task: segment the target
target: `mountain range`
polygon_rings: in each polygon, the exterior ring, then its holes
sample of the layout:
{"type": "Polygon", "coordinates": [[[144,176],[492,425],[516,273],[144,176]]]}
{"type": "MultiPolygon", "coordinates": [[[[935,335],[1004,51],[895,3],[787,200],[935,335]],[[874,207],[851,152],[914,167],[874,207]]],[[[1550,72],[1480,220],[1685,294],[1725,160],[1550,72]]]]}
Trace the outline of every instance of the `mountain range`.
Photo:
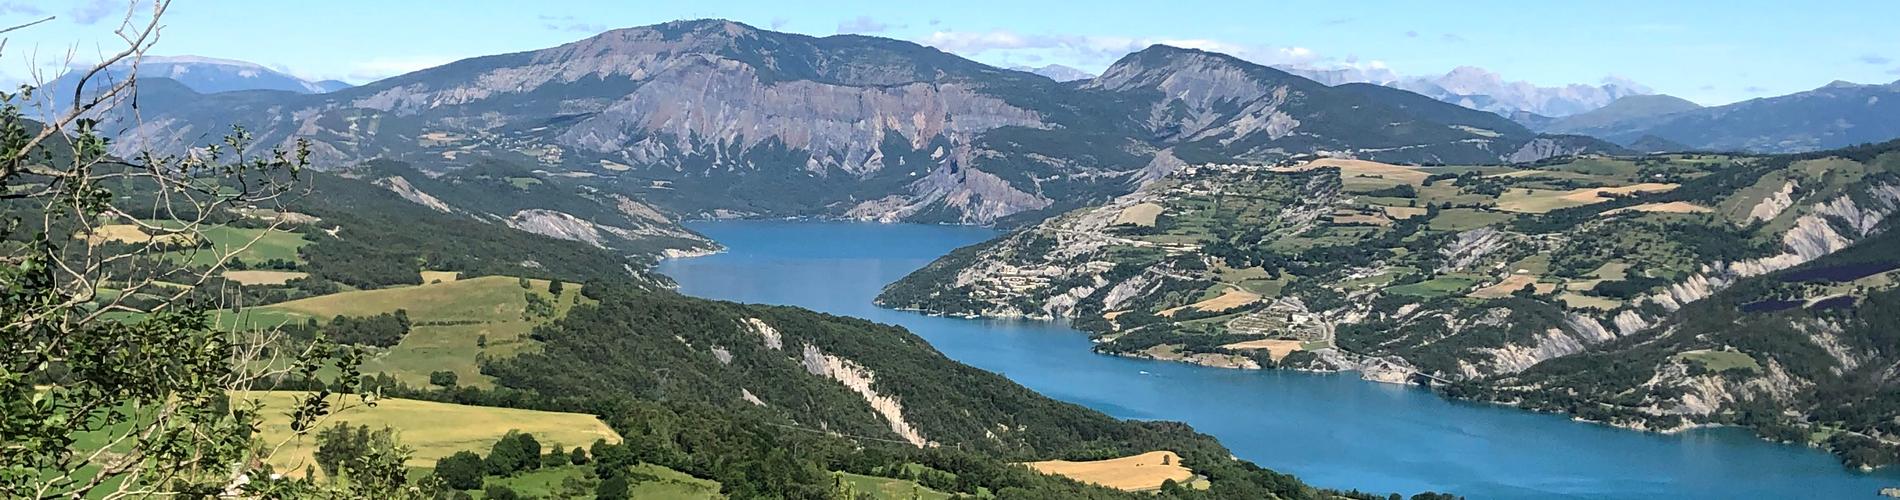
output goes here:
{"type": "Polygon", "coordinates": [[[1560,117],[1594,110],[1622,97],[1651,94],[1652,90],[1639,84],[1621,79],[1607,79],[1600,85],[1573,84],[1556,87],[1544,87],[1523,81],[1506,81],[1501,75],[1478,67],[1460,66],[1440,76],[1402,76],[1383,68],[1317,68],[1301,66],[1282,66],[1283,70],[1330,85],[1353,83],[1372,83],[1401,89],[1470,108],[1488,111],[1506,116],[1528,113],[1541,116],[1560,117]]]}
{"type": "Polygon", "coordinates": [[[1721,106],[1700,107],[1679,99],[1667,100],[1657,97],[1645,102],[1618,102],[1599,110],[1559,120],[1538,130],[1555,133],[1585,134],[1628,145],[1647,137],[1684,145],[1695,150],[1782,153],[1813,151],[1886,141],[1900,135],[1900,91],[1900,81],[1884,84],[1859,84],[1837,81],[1816,89],[1783,96],[1759,98],[1721,106]]]}
{"type": "Polygon", "coordinates": [[[182,150],[237,124],[266,144],[287,146],[307,139],[318,163],[334,168],[367,158],[405,159],[434,172],[454,171],[481,159],[527,164],[563,175],[596,177],[595,187],[649,202],[670,213],[695,217],[760,216],[822,216],[894,221],[992,223],[1008,217],[1123,193],[1192,161],[1268,161],[1314,152],[1418,163],[1531,161],[1548,156],[1617,148],[1601,141],[1541,138],[1527,128],[1437,100],[1362,86],[1334,87],[1222,54],[1159,45],[1128,55],[1098,77],[1076,85],[993,67],[909,42],[856,35],[817,37],[769,31],[727,21],[699,20],[622,29],[544,50],[472,58],[322,95],[273,90],[201,94],[190,86],[151,78],[140,90],[141,117],[105,117],[120,149],[182,150]]]}
{"type": "Polygon", "coordinates": [[[1067,82],[1092,79],[1095,75],[1079,69],[1059,64],[1050,64],[1039,67],[1015,66],[1010,69],[1029,72],[1048,77],[1059,82],[1067,82]]]}
{"type": "MultiPolygon", "coordinates": [[[[195,56],[145,56],[135,61],[126,61],[115,65],[93,78],[105,81],[119,81],[135,69],[140,78],[163,78],[173,80],[195,92],[204,94],[248,90],[272,90],[308,94],[326,93],[350,87],[348,83],[335,80],[310,81],[251,62],[195,56]]],[[[49,88],[65,91],[58,96],[66,96],[84,74],[77,71],[69,71],[48,84],[49,88]]],[[[89,83],[88,88],[96,88],[97,83],[89,83]]]]}

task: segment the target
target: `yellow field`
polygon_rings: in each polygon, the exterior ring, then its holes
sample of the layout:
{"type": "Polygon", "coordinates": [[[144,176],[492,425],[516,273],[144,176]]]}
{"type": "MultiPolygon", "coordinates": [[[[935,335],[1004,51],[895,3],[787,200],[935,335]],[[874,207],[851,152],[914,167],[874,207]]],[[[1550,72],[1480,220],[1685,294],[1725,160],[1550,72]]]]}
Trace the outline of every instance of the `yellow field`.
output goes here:
{"type": "Polygon", "coordinates": [[[1161,311],[1159,315],[1171,317],[1180,310],[1191,307],[1203,311],[1215,312],[1222,311],[1250,304],[1261,299],[1261,295],[1238,289],[1231,289],[1214,298],[1191,304],[1161,311]]]}
{"type": "Polygon", "coordinates": [[[1171,479],[1184,485],[1195,477],[1193,471],[1180,465],[1180,457],[1172,451],[1153,451],[1142,454],[1106,460],[1076,462],[1059,460],[1028,463],[1031,467],[1039,472],[1064,476],[1079,481],[1129,491],[1141,491],[1159,489],[1164,481],[1171,479]]]}
{"type": "Polygon", "coordinates": [[[1616,309],[1618,307],[1623,306],[1621,302],[1605,298],[1583,295],[1575,293],[1563,293],[1558,296],[1558,299],[1565,303],[1566,306],[1573,308],[1595,308],[1607,311],[1616,309]]]}
{"type": "Polygon", "coordinates": [[[1537,283],[1538,276],[1527,274],[1513,274],[1497,284],[1474,291],[1467,295],[1476,298],[1484,298],[1489,299],[1506,297],[1528,285],[1532,285],[1538,294],[1547,293],[1555,290],[1556,285],[1547,283],[1537,283]]]}
{"type": "Polygon", "coordinates": [[[1260,339],[1233,343],[1220,346],[1223,348],[1237,350],[1267,350],[1272,360],[1279,361],[1291,353],[1302,349],[1303,342],[1298,340],[1268,339],[1260,339]]]}
{"type": "Polygon", "coordinates": [[[1388,217],[1396,220],[1401,219],[1405,219],[1426,214],[1428,210],[1424,208],[1414,207],[1382,206],[1378,207],[1383,209],[1388,217]]]}
{"type": "MultiPolygon", "coordinates": [[[[410,317],[419,321],[483,319],[505,320],[520,314],[522,300],[517,278],[500,276],[488,276],[446,283],[345,292],[284,302],[266,307],[288,310],[324,318],[339,315],[357,317],[392,312],[397,309],[406,309],[410,317]]],[[[533,285],[537,291],[546,291],[547,281],[532,280],[533,285]]]]}
{"type": "Polygon", "coordinates": [[[1601,193],[1608,193],[1616,195],[1627,195],[1639,193],[1647,193],[1666,192],[1676,189],[1679,185],[1671,183],[1640,183],[1627,186],[1598,188],[1591,188],[1574,190],[1565,196],[1565,199],[1589,204],[1610,200],[1602,196],[1601,193]]]}
{"type": "MultiPolygon", "coordinates": [[[[465,450],[484,453],[510,429],[532,434],[546,448],[558,443],[566,447],[587,446],[599,438],[618,443],[621,437],[593,415],[450,404],[398,399],[384,399],[374,407],[357,406],[331,416],[324,426],[337,422],[369,426],[372,430],[387,427],[397,429],[399,440],[414,451],[407,465],[413,467],[432,467],[437,459],[465,450]]],[[[277,471],[302,477],[306,465],[314,467],[313,454],[316,446],[314,434],[297,437],[290,431],[287,412],[304,393],[291,391],[264,391],[250,394],[249,399],[263,403],[260,439],[267,448],[286,442],[272,457],[270,463],[277,471]]]]}
{"type": "Polygon", "coordinates": [[[1497,197],[1495,207],[1500,210],[1527,213],[1544,213],[1553,210],[1594,204],[1608,201],[1612,199],[1600,195],[1604,193],[1623,195],[1668,191],[1677,188],[1677,184],[1655,183],[1644,183],[1618,187],[1586,188],[1567,190],[1522,189],[1518,188],[1508,189],[1497,197]]]}
{"type": "MultiPolygon", "coordinates": [[[[108,242],[135,244],[151,242],[155,239],[152,235],[144,232],[140,226],[129,224],[108,224],[97,227],[90,235],[76,235],[75,238],[85,238],[89,244],[97,244],[108,242]]],[[[163,243],[189,241],[189,236],[182,234],[167,234],[156,238],[156,242],[163,243]]]]}
{"type": "Polygon", "coordinates": [[[420,275],[422,283],[427,284],[438,283],[446,283],[458,281],[460,273],[455,271],[421,271],[420,275]]]}
{"type": "Polygon", "coordinates": [[[1150,203],[1140,203],[1124,209],[1119,213],[1113,224],[1117,225],[1124,224],[1129,224],[1146,227],[1151,227],[1155,225],[1157,217],[1162,213],[1164,208],[1160,204],[1150,203]]]}
{"type": "Polygon", "coordinates": [[[257,270],[244,270],[242,271],[226,271],[222,274],[225,279],[247,285],[283,285],[289,280],[307,277],[308,273],[291,271],[257,270]]]}
{"type": "Polygon", "coordinates": [[[1678,213],[1706,213],[1713,212],[1713,209],[1692,203],[1680,202],[1656,203],[1645,204],[1612,210],[1603,213],[1606,215],[1613,215],[1628,212],[1678,213]]]}
{"type": "Polygon", "coordinates": [[[1323,158],[1292,167],[1274,168],[1273,171],[1293,172],[1306,171],[1328,167],[1340,168],[1342,177],[1352,177],[1363,174],[1414,185],[1421,184],[1430,174],[1416,168],[1355,159],[1323,158]]]}

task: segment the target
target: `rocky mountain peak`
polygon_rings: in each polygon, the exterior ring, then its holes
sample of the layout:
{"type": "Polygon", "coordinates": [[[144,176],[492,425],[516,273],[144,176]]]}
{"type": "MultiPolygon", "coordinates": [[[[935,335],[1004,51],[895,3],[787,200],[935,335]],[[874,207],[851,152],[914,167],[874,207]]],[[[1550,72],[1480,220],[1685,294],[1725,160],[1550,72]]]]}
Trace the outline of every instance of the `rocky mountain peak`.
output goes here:
{"type": "Polygon", "coordinates": [[[1090,83],[1087,87],[1116,91],[1121,91],[1147,87],[1163,90],[1190,82],[1260,85],[1266,81],[1293,77],[1283,71],[1251,63],[1229,55],[1201,50],[1157,44],[1121,58],[1090,83]]]}

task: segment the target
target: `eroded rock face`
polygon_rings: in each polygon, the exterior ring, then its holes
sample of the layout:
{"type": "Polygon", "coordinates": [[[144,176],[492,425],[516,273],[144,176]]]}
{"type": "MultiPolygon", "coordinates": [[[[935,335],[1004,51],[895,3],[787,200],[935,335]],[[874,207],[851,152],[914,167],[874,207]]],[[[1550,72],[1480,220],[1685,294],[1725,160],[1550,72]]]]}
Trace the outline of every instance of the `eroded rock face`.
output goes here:
{"type": "Polygon", "coordinates": [[[852,361],[825,353],[816,346],[805,344],[802,349],[802,362],[807,371],[813,375],[825,377],[836,381],[860,395],[872,409],[889,423],[891,431],[916,447],[936,446],[934,442],[925,439],[903,416],[903,405],[894,397],[878,393],[875,389],[875,373],[852,361]]]}
{"type": "Polygon", "coordinates": [[[1796,183],[1792,181],[1786,181],[1781,188],[1763,199],[1750,209],[1748,221],[1766,221],[1773,220],[1789,207],[1793,206],[1794,202],[1792,195],[1797,187],[1796,183]]]}
{"type": "Polygon", "coordinates": [[[1445,257],[1444,272],[1454,272],[1466,270],[1490,254],[1505,247],[1508,238],[1506,234],[1488,226],[1459,233],[1453,241],[1439,252],[1445,257]]]}
{"type": "Polygon", "coordinates": [[[398,176],[393,176],[374,181],[375,184],[388,189],[404,199],[442,213],[450,213],[455,210],[445,202],[425,192],[418,190],[405,178],[398,176]]]}
{"type": "Polygon", "coordinates": [[[1007,105],[999,99],[978,94],[967,85],[920,83],[891,87],[858,87],[802,81],[767,83],[751,67],[732,62],[692,58],[642,83],[639,88],[557,136],[562,144],[603,153],[626,152],[627,162],[644,165],[674,165],[682,153],[694,153],[695,142],[728,145],[723,150],[743,153],[767,141],[812,154],[805,168],[821,172],[831,169],[862,175],[885,167],[876,148],[892,133],[915,148],[920,148],[940,136],[962,144],[977,133],[1002,126],[1044,127],[1035,113],[1007,105]],[[659,137],[668,147],[630,147],[649,137],[659,137]]]}
{"type": "Polygon", "coordinates": [[[1743,278],[1765,274],[1797,266],[1846,248],[1855,241],[1868,235],[1884,220],[1900,208],[1900,185],[1880,184],[1867,187],[1863,192],[1866,207],[1854,201],[1854,196],[1844,194],[1812,205],[1808,213],[1795,220],[1794,226],[1781,236],[1785,251],[1778,255],[1727,263],[1717,262],[1704,266],[1701,272],[1646,299],[1673,310],[1684,304],[1705,298],[1743,278]],[[1842,234],[1837,228],[1849,229],[1847,234],[1842,234]]]}

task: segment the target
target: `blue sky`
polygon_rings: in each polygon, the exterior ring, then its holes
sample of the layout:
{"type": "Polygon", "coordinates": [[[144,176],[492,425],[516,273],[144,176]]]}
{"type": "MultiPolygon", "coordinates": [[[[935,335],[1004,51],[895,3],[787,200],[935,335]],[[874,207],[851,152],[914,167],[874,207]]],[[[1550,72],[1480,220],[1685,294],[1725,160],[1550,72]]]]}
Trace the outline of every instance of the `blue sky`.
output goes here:
{"type": "MultiPolygon", "coordinates": [[[[254,61],[312,79],[334,78],[360,83],[466,57],[550,47],[607,29],[694,18],[726,18],[765,28],[815,35],[851,32],[917,41],[995,65],[1060,63],[1096,72],[1129,51],[1157,41],[1227,52],[1263,63],[1387,68],[1401,75],[1439,74],[1461,65],[1475,66],[1541,85],[1600,82],[1609,77],[1624,78],[1708,105],[1805,90],[1838,80],[1880,84],[1900,79],[1900,33],[1891,26],[1900,16],[1900,2],[1650,1],[1306,2],[1125,1],[1065,2],[962,0],[953,2],[843,1],[830,2],[740,1],[697,2],[544,0],[530,2],[487,0],[433,1],[379,0],[275,1],[175,0],[154,54],[205,56],[254,61]]],[[[0,23],[11,25],[51,15],[60,19],[12,33],[0,58],[0,80],[19,81],[28,73],[27,59],[49,67],[74,48],[82,60],[110,48],[125,0],[0,0],[0,23]]]]}

